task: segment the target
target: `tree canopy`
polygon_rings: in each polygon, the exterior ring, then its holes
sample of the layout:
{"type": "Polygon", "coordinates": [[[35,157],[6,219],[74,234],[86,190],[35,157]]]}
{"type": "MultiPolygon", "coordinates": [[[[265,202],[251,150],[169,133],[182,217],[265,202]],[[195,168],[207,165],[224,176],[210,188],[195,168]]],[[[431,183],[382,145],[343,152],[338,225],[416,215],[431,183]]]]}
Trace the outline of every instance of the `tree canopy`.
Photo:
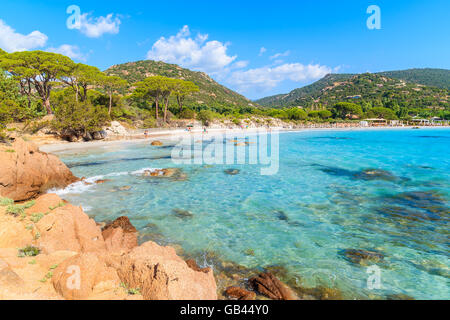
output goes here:
{"type": "Polygon", "coordinates": [[[63,55],[49,52],[39,51],[25,51],[23,52],[17,52],[0,56],[0,67],[7,71],[19,81],[21,87],[21,91],[26,95],[40,98],[49,115],[52,113],[50,102],[50,94],[53,87],[61,78],[69,76],[74,67],[74,62],[69,58],[63,55]]]}
{"type": "Polygon", "coordinates": [[[111,76],[101,75],[103,76],[99,77],[98,84],[100,84],[104,89],[109,96],[109,101],[108,114],[111,114],[112,106],[112,96],[115,90],[119,90],[126,87],[127,85],[127,81],[122,79],[122,78],[115,76],[111,76]]]}
{"type": "Polygon", "coordinates": [[[167,114],[169,102],[169,99],[172,94],[176,96],[177,102],[181,113],[183,102],[186,96],[199,90],[197,86],[192,82],[160,76],[153,76],[147,78],[140,82],[136,83],[136,88],[133,94],[137,97],[145,99],[153,99],[156,110],[156,119],[159,120],[159,106],[162,101],[164,104],[164,122],[167,122],[167,114]]]}
{"type": "Polygon", "coordinates": [[[363,113],[361,106],[358,105],[353,103],[345,102],[340,102],[335,105],[333,109],[333,113],[336,117],[341,119],[352,118],[352,116],[360,117],[363,113]]]}

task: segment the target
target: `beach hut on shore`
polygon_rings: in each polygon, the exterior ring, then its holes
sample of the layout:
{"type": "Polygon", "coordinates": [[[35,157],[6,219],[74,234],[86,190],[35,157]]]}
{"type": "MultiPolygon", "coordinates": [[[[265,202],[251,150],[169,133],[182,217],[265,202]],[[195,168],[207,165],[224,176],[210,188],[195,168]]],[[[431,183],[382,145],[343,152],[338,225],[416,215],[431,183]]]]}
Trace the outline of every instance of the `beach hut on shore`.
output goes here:
{"type": "Polygon", "coordinates": [[[368,123],[369,126],[386,126],[387,124],[387,120],[382,118],[372,118],[370,119],[364,119],[364,121],[368,123]]]}
{"type": "Polygon", "coordinates": [[[418,125],[430,125],[430,121],[427,119],[417,118],[419,117],[414,117],[411,121],[413,124],[418,125]]]}

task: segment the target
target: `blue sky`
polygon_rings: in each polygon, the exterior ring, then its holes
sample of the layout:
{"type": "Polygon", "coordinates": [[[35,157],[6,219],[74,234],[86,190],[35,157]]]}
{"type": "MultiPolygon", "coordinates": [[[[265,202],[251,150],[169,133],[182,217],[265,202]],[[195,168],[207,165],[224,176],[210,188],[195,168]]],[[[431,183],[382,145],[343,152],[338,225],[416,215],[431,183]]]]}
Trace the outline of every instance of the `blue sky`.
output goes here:
{"type": "Polygon", "coordinates": [[[39,1],[3,0],[0,12],[0,47],[8,51],[39,49],[64,53],[79,61],[96,66],[103,70],[114,64],[146,59],[160,60],[181,65],[194,70],[205,71],[221,83],[253,99],[289,91],[313,82],[329,72],[357,73],[427,67],[450,69],[450,0],[344,1],[236,1],[232,0],[224,1],[105,1],[55,0],[39,1]],[[381,11],[381,29],[369,30],[365,24],[370,15],[366,11],[370,5],[377,5],[381,11]],[[66,25],[69,15],[65,10],[71,5],[77,5],[81,10],[80,29],[68,29],[66,25]]]}

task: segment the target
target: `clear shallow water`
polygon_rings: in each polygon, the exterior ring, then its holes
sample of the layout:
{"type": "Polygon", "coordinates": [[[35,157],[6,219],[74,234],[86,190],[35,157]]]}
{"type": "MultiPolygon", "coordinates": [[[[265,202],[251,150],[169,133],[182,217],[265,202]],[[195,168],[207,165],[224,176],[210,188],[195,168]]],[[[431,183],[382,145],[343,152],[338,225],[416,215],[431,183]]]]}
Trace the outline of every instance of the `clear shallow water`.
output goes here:
{"type": "Polygon", "coordinates": [[[222,258],[250,268],[281,265],[305,287],[325,286],[339,288],[347,298],[362,298],[404,293],[417,299],[450,299],[449,231],[450,167],[450,129],[423,129],[419,130],[354,131],[317,131],[280,134],[280,168],[278,174],[271,176],[260,176],[260,166],[248,165],[174,165],[170,158],[171,149],[152,147],[144,143],[108,146],[95,149],[66,151],[58,154],[78,177],[87,176],[92,181],[101,178],[112,179],[105,184],[88,186],[76,185],[59,192],[67,200],[80,205],[97,221],[112,220],[122,215],[127,215],[145,238],[154,239],[163,244],[179,243],[186,252],[201,258],[204,252],[212,251],[222,258]],[[375,264],[381,268],[381,290],[367,290],[367,267],[351,262],[342,252],[346,249],[374,250],[383,254],[384,260],[375,264]],[[186,182],[142,177],[138,172],[144,168],[163,168],[179,166],[188,177],[186,182]],[[383,179],[371,179],[360,172],[368,168],[388,171],[383,179]],[[188,210],[193,217],[180,217],[173,209],[188,210]],[[242,170],[236,175],[226,175],[224,169],[236,168],[242,170]],[[124,186],[131,186],[130,190],[119,190],[124,186]]]}

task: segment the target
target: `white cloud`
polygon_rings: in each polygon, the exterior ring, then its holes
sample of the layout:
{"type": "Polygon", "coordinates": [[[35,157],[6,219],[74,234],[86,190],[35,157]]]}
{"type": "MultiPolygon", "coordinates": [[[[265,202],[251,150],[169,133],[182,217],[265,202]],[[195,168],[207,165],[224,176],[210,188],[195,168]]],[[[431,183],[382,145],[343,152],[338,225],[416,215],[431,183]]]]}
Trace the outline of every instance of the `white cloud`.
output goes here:
{"type": "Polygon", "coordinates": [[[332,69],[326,66],[315,64],[304,65],[300,63],[287,63],[282,65],[274,67],[264,67],[246,70],[247,71],[241,70],[233,72],[227,82],[238,87],[241,91],[246,91],[250,89],[261,89],[266,90],[274,88],[282,82],[282,81],[289,80],[296,82],[304,82],[319,79],[332,72],[332,69]]]}
{"type": "Polygon", "coordinates": [[[48,39],[48,37],[44,34],[39,31],[34,31],[26,35],[21,34],[16,32],[14,29],[7,25],[4,21],[0,19],[0,48],[1,48],[9,52],[24,51],[41,47],[45,46],[48,39]]]}
{"type": "Polygon", "coordinates": [[[259,56],[262,56],[267,50],[265,47],[261,47],[260,49],[259,56]]]}
{"type": "Polygon", "coordinates": [[[74,60],[77,60],[85,62],[87,57],[83,54],[82,54],[78,46],[74,45],[64,44],[56,48],[48,48],[47,51],[62,54],[74,60]]]}
{"type": "Polygon", "coordinates": [[[277,53],[269,58],[271,59],[269,60],[273,60],[276,59],[280,57],[286,57],[290,55],[290,51],[289,50],[283,53],[277,53]]]}
{"type": "Polygon", "coordinates": [[[243,60],[239,61],[238,61],[232,64],[231,68],[236,69],[241,69],[247,67],[249,63],[249,61],[243,60]]]}
{"type": "Polygon", "coordinates": [[[88,13],[86,13],[81,15],[79,28],[80,32],[91,38],[98,38],[107,33],[112,34],[118,34],[119,32],[121,21],[117,15],[109,14],[105,17],[101,16],[97,18],[90,17],[88,13]]]}
{"type": "MultiPolygon", "coordinates": [[[[237,56],[228,56],[227,51],[228,43],[224,43],[215,40],[207,41],[209,35],[205,34],[199,34],[194,38],[192,37],[188,26],[186,25],[175,35],[168,38],[162,37],[154,43],[151,50],[147,54],[147,59],[161,61],[168,63],[178,64],[186,68],[189,68],[213,74],[222,72],[236,60],[237,56]]],[[[236,63],[242,67],[245,62],[241,61],[236,63]]]]}

